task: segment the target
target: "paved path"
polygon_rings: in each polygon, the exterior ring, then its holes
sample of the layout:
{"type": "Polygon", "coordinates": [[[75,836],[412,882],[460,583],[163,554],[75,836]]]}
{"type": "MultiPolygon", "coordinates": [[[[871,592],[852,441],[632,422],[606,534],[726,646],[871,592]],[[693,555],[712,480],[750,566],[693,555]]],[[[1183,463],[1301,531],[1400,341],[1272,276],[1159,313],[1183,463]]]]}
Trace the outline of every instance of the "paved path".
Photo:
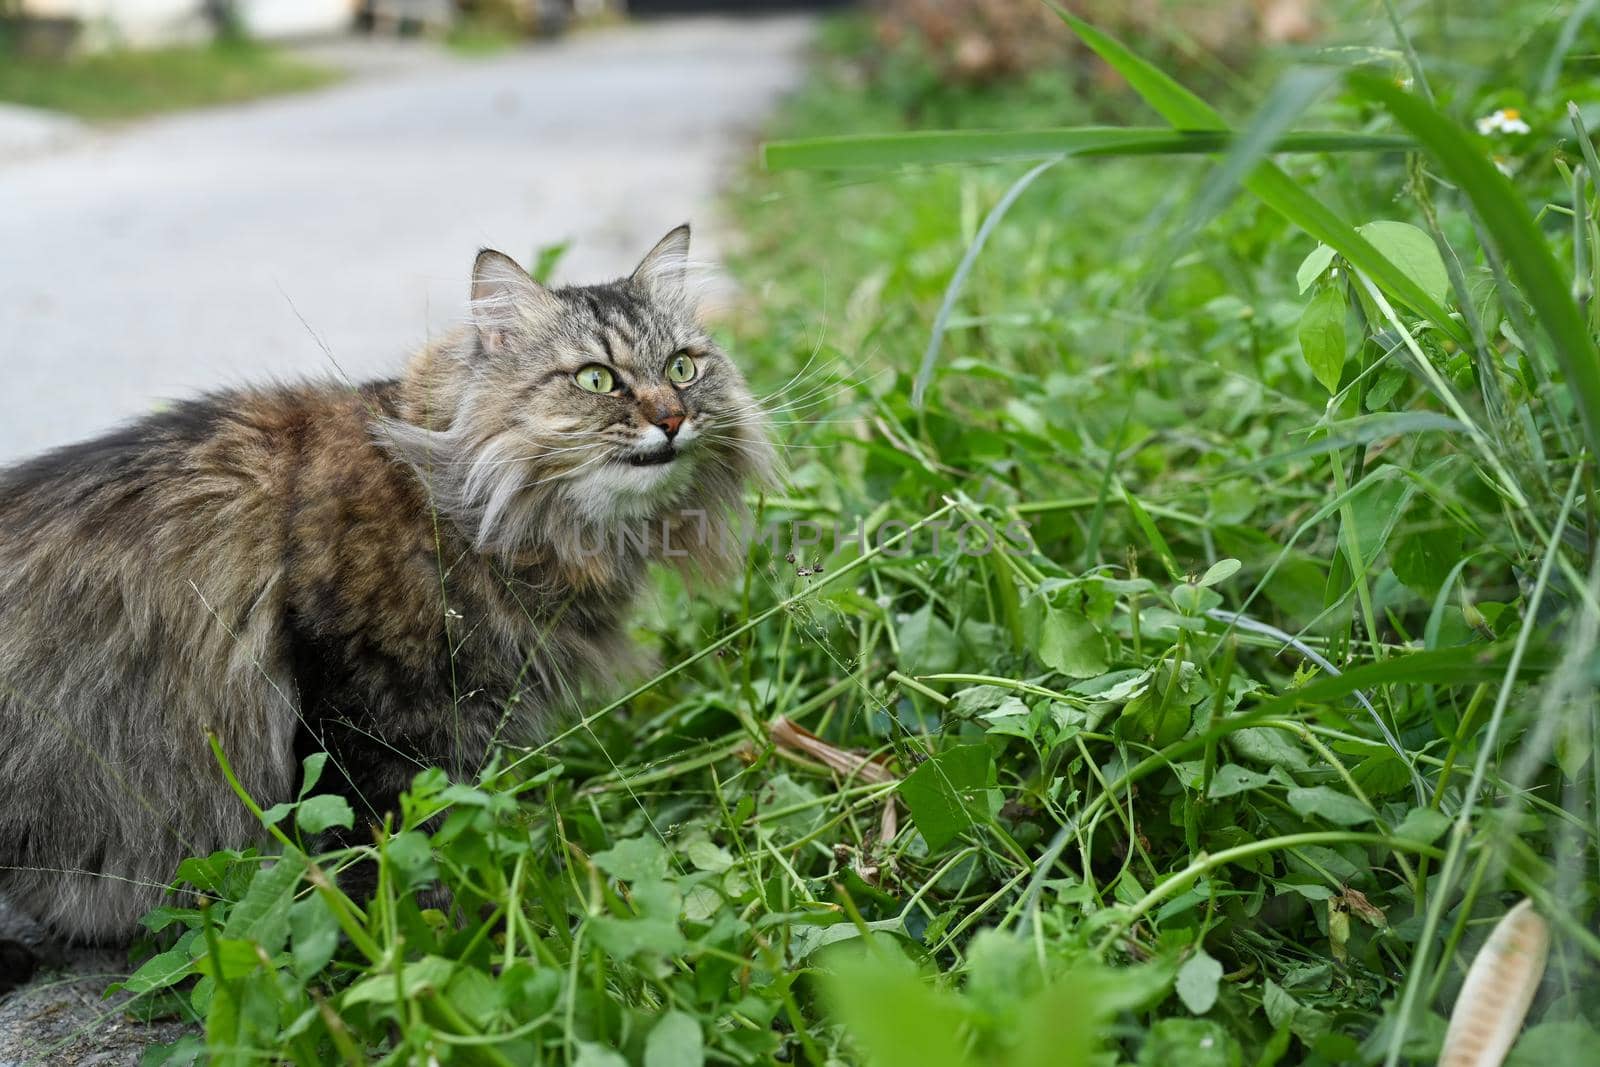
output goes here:
{"type": "Polygon", "coordinates": [[[318,93],[187,115],[89,135],[67,147],[0,158],[0,462],[92,434],[169,398],[224,384],[333,371],[303,318],[352,377],[389,373],[421,340],[459,320],[473,254],[487,244],[527,260],[539,244],[573,239],[561,276],[580,281],[622,273],[668,228],[688,218],[706,225],[719,184],[751,155],[756,127],[777,96],[797,81],[810,23],[796,17],[758,20],[693,19],[598,31],[491,59],[438,61],[372,74],[318,93]]]}

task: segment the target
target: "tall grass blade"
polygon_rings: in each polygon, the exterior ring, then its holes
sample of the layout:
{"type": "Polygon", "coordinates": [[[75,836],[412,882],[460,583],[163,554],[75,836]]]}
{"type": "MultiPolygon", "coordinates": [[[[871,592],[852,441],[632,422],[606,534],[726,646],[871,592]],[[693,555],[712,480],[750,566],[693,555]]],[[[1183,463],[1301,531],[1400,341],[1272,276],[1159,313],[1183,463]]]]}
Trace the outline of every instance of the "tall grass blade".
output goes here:
{"type": "MultiPolygon", "coordinates": [[[[1462,346],[1472,343],[1465,330],[1445,309],[1347,223],[1270,161],[1263,161],[1243,179],[1244,186],[1270,208],[1332,248],[1390,294],[1462,346]]],[[[1120,75],[1173,126],[1185,129],[1226,130],[1228,126],[1220,114],[1194,94],[1114,39],[1058,7],[1057,13],[1080,38],[1120,75]]]]}
{"type": "Polygon", "coordinates": [[[1187,212],[1181,230],[1152,272],[1152,278],[1158,277],[1187,248],[1197,232],[1225,207],[1246,179],[1283,139],[1287,130],[1336,77],[1333,71],[1325,69],[1295,69],[1287,73],[1277,84],[1243,131],[1233,141],[1221,163],[1209,176],[1187,212]]]}
{"type": "Polygon", "coordinates": [[[991,234],[1010,208],[1034,180],[1059,161],[1059,157],[1038,164],[1016,180],[986,217],[967,249],[948,285],[935,320],[928,346],[925,351],[913,384],[911,402],[914,409],[922,409],[953,307],[978,256],[991,234]]]}
{"type": "MultiPolygon", "coordinates": [[[[763,146],[763,163],[769,171],[856,169],[1036,159],[1068,155],[1092,156],[1201,155],[1229,151],[1238,140],[1227,130],[1175,130],[1157,127],[1103,127],[1087,126],[1020,130],[940,130],[885,134],[842,135],[769,142],[763,146]]],[[[1288,153],[1384,151],[1413,147],[1409,139],[1401,136],[1319,131],[1286,132],[1279,128],[1265,147],[1268,151],[1288,153]]]]}
{"type": "Polygon", "coordinates": [[[1132,88],[1173,126],[1181,129],[1227,131],[1229,127],[1223,116],[1202,99],[1155,66],[1140,58],[1119,41],[1061,7],[1053,4],[1058,15],[1079,38],[1129,83],[1132,88]]]}
{"type": "Polygon", "coordinates": [[[1552,342],[1554,354],[1582,414],[1591,453],[1600,454],[1600,353],[1551,249],[1512,186],[1464,131],[1424,101],[1384,79],[1359,71],[1350,73],[1353,89],[1381,104],[1435,156],[1442,170],[1468,197],[1511,268],[1527,301],[1552,342]]]}

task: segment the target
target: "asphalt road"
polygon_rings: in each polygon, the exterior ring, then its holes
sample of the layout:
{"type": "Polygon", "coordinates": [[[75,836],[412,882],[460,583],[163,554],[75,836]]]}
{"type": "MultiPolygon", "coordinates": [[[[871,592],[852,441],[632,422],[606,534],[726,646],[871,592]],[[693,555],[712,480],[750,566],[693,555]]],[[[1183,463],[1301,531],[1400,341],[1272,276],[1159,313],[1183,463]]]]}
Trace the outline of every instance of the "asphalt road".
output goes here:
{"type": "Polygon", "coordinates": [[[573,240],[559,277],[578,282],[622,274],[665,231],[688,218],[714,239],[697,241],[696,258],[715,251],[712,205],[718,188],[753,152],[756,127],[779,95],[798,81],[810,23],[792,18],[674,20],[586,33],[491,59],[364,60],[359,47],[342,46],[342,57],[364,74],[326,91],[52,139],[46,148],[0,154],[0,463],[97,433],[175,397],[223,385],[317,374],[369,377],[394,372],[417,344],[460,320],[472,257],[480,246],[496,246],[526,261],[541,244],[573,240]]]}

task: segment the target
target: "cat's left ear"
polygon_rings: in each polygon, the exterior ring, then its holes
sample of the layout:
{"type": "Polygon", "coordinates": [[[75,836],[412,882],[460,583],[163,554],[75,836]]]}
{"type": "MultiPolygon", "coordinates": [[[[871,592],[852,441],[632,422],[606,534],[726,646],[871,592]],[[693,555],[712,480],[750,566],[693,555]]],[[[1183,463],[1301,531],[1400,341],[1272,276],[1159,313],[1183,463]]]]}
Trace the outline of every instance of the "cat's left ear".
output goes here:
{"type": "Polygon", "coordinates": [[[492,350],[502,346],[507,332],[516,326],[522,314],[536,310],[554,298],[548,289],[533,280],[526,270],[506,254],[490,249],[482,249],[474,262],[471,290],[471,308],[473,321],[485,347],[492,350]]]}
{"type": "Polygon", "coordinates": [[[690,240],[690,225],[685,223],[668,232],[643,258],[630,277],[631,280],[658,294],[681,294],[685,288],[690,240]]]}

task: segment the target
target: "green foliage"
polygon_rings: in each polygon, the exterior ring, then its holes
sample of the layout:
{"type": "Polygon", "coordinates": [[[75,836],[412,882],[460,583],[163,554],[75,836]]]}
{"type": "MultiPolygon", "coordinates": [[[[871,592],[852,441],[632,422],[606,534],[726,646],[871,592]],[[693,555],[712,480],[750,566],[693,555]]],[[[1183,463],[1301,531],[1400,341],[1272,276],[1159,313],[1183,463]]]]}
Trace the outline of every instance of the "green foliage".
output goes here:
{"type": "MultiPolygon", "coordinates": [[[[1546,1062],[1599,1040],[1593,666],[1598,648],[1586,384],[1600,278],[1600,218],[1587,144],[1562,146],[1565,99],[1590,99],[1593,79],[1563,58],[1600,51],[1587,25],[1570,38],[1542,10],[1516,4],[1491,18],[1416,18],[1418,72],[1366,24],[1335,40],[1372,75],[1331,78],[1299,126],[1415,140],[1416,152],[1270,158],[1179,82],[1081,23],[1073,28],[1174,126],[1220,133],[1211,146],[1240,185],[1195,221],[1184,206],[1210,198],[1219,168],[1205,158],[1070,158],[1038,175],[990,232],[961,287],[950,279],[1021,166],[750,174],[732,204],[750,243],[734,266],[756,298],[724,325],[778,419],[792,469],[783,492],[752,500],[764,521],[862,519],[864,542],[756,546],[739,587],[708,597],[667,576],[639,631],[666,666],[657,678],[466,783],[423,771],[398,821],[361,846],[315,855],[315,827],[345,825],[350,813],[318,795],[315,759],[297,801],[265,812],[282,858],[245,851],[187,861],[178,878],[196,893],[151,916],[152,952],[125,987],[203,1018],[211,1056],[300,1062],[1221,1064],[1431,1062],[1464,964],[1491,921],[1523,894],[1553,919],[1560,948],[1514,1063],[1546,1062]],[[1472,131],[1472,119],[1509,105],[1541,118],[1537,136],[1509,144],[1472,131]],[[377,864],[375,899],[351,901],[333,885],[356,862],[377,864]],[[910,392],[940,310],[945,333],[920,407],[910,392]],[[1482,181],[1492,155],[1516,177],[1482,181]],[[793,742],[796,723],[833,751],[793,742]]],[[[980,92],[933,88],[906,65],[866,66],[847,22],[778,131],[825,162],[860,163],[840,137],[928,128],[1039,130],[1139,118],[1132,102],[1049,75],[980,92]]],[[[881,164],[907,143],[875,138],[881,164]]]]}
{"type": "Polygon", "coordinates": [[[107,120],[129,119],[156,113],[242,101],[280,93],[303,91],[328,84],[337,78],[336,72],[304,62],[270,46],[243,40],[232,40],[204,46],[181,46],[144,50],[117,50],[57,60],[0,55],[0,101],[66,112],[88,119],[107,120]]]}

